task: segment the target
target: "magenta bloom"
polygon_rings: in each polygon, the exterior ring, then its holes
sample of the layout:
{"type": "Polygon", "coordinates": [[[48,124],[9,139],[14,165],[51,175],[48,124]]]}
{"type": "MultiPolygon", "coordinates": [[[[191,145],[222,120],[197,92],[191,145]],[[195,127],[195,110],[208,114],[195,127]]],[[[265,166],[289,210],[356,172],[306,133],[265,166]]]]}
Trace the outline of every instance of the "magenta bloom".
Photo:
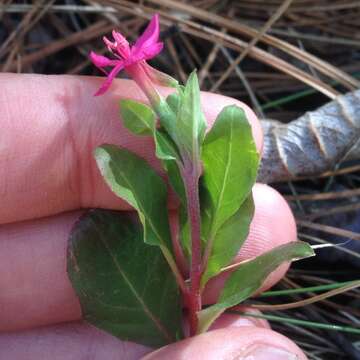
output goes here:
{"type": "Polygon", "coordinates": [[[144,33],[140,36],[134,45],[130,47],[129,43],[124,36],[114,30],[112,34],[114,41],[112,42],[105,37],[103,38],[104,42],[109,50],[117,59],[110,59],[104,56],[91,52],[90,55],[91,62],[107,75],[107,79],[95,94],[96,96],[101,95],[107,91],[116,75],[124,68],[140,86],[144,91],[144,85],[151,79],[157,77],[156,70],[149,66],[145,61],[154,57],[162,51],[163,43],[158,41],[159,35],[159,18],[156,13],[152,18],[144,33]],[[112,71],[108,72],[104,69],[107,67],[112,67],[112,71]]]}

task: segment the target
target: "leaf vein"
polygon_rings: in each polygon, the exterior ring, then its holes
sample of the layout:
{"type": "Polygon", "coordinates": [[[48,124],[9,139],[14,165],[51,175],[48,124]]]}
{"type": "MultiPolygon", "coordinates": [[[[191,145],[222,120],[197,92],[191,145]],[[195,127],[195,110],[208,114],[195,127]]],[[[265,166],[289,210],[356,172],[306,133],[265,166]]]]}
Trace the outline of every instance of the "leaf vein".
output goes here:
{"type": "Polygon", "coordinates": [[[146,305],[144,301],[133,286],[128,278],[114,255],[111,250],[105,238],[99,232],[100,238],[109,254],[113,261],[120,274],[139,303],[142,307],[145,314],[153,321],[155,325],[164,336],[167,340],[171,342],[173,340],[171,336],[168,332],[166,328],[163,326],[159,320],[151,311],[146,305]]]}

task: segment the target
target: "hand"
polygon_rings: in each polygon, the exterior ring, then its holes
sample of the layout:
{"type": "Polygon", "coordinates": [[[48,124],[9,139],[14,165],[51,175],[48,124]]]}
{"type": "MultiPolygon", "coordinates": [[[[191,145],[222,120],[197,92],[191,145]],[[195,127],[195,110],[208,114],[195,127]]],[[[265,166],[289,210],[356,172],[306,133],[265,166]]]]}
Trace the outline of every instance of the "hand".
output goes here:
{"type": "MultiPolygon", "coordinates": [[[[80,322],[81,316],[80,306],[66,274],[66,248],[69,231],[83,208],[97,207],[130,210],[129,206],[110,192],[99,173],[92,155],[94,148],[104,142],[122,145],[144,157],[160,172],[160,164],[154,157],[151,139],[133,137],[123,128],[118,116],[118,104],[119,96],[143,100],[140,91],[131,81],[118,80],[109,93],[99,98],[92,97],[99,85],[99,79],[83,77],[0,74],[0,125],[0,196],[0,333],[0,359],[60,359],[138,359],[147,353],[147,359],[290,359],[306,359],[303,353],[287,338],[271,330],[265,321],[225,314],[215,324],[210,332],[169,346],[149,354],[150,349],[130,342],[122,342],[90,326],[80,322]]],[[[284,199],[272,189],[264,185],[256,185],[253,190],[256,209],[249,237],[237,260],[255,256],[276,246],[296,239],[296,229],[293,217],[284,199]]],[[[236,103],[244,108],[251,121],[258,148],[261,148],[262,138],[260,126],[254,114],[246,106],[231,99],[211,94],[203,94],[203,107],[210,124],[224,105],[236,103]]],[[[216,297],[222,278],[211,281],[206,291],[209,302],[216,297]]],[[[287,266],[283,266],[268,277],[265,287],[270,287],[283,276],[287,266]]],[[[173,196],[169,206],[174,210],[175,204],[173,196]]]]}

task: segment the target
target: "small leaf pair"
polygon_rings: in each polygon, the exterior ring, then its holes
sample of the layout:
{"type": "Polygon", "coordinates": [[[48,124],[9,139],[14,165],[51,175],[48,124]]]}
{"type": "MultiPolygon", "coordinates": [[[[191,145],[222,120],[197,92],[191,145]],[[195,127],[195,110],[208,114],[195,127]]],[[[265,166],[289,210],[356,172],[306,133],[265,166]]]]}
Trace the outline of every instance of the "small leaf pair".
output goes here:
{"type": "Polygon", "coordinates": [[[254,209],[251,191],[256,179],[259,157],[252,136],[252,132],[243,110],[236,106],[228,106],[220,113],[213,127],[207,135],[204,142],[202,156],[204,171],[202,186],[203,198],[202,204],[203,220],[202,236],[205,242],[207,266],[201,283],[205,284],[209,279],[220,271],[222,267],[227,266],[238,252],[247,236],[254,209]]]}

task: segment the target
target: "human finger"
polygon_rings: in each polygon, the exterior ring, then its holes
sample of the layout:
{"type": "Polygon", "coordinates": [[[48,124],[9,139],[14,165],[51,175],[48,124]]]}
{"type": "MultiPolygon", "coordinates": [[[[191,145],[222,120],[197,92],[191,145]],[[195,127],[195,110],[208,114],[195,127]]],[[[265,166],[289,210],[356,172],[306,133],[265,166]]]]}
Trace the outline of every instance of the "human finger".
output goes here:
{"type": "Polygon", "coordinates": [[[274,360],[306,360],[305,356],[297,346],[290,340],[264,326],[258,325],[250,320],[245,322],[239,317],[228,326],[211,331],[207,333],[172,344],[153,352],[150,348],[131,342],[122,341],[98,329],[83,323],[75,323],[61,324],[30,330],[0,334],[0,359],[32,360],[46,360],[50,358],[54,360],[90,359],[97,360],[136,360],[145,355],[142,360],[170,359],[174,360],[191,359],[210,359],[274,360]]]}
{"type": "Polygon", "coordinates": [[[261,313],[259,310],[248,307],[244,307],[243,312],[257,316],[255,317],[235,314],[233,313],[224,313],[218,318],[214,322],[210,327],[209,330],[215,330],[224,328],[237,327],[257,327],[261,328],[270,329],[271,328],[267,320],[260,318],[261,313]]]}
{"type": "MultiPolygon", "coordinates": [[[[139,88],[130,80],[118,80],[112,85],[112,90],[100,97],[93,96],[102,79],[93,77],[0,74],[0,105],[1,111],[0,172],[1,176],[0,189],[2,204],[0,211],[0,223],[7,223],[41,217],[81,208],[96,207],[120,209],[130,209],[128,204],[114,195],[105,184],[97,168],[93,155],[93,150],[102,143],[113,143],[129,149],[146,159],[157,170],[162,173],[160,163],[155,157],[153,143],[150,137],[136,137],[126,130],[119,119],[119,98],[129,98],[146,101],[139,88]]],[[[261,148],[262,136],[260,125],[253,112],[245,105],[233,99],[205,92],[202,96],[202,105],[210,126],[224,105],[236,104],[244,108],[251,123],[257,146],[261,148]]],[[[163,94],[169,93],[169,89],[161,88],[163,94]]]]}
{"type": "Polygon", "coordinates": [[[160,360],[164,359],[181,360],[189,359],[196,360],[201,360],[205,359],[210,360],[233,360],[237,359],[242,360],[306,360],[304,353],[289,339],[284,336],[269,329],[251,326],[245,327],[232,327],[215,330],[169,345],[145,356],[141,360],[160,360]]]}
{"type": "Polygon", "coordinates": [[[86,360],[90,359],[95,360],[137,360],[142,356],[150,352],[150,348],[132,342],[122,341],[92,326],[78,322],[76,322],[18,332],[4,333],[0,334],[0,359],[33,360],[67,360],[82,359],[86,360]]]}
{"type": "MultiPolygon", "coordinates": [[[[79,213],[68,213],[61,215],[22,223],[3,225],[0,230],[0,330],[15,330],[55,323],[76,320],[81,317],[79,302],[72,288],[66,272],[66,250],[69,233],[73,224],[78,217],[79,213]]],[[[254,187],[255,214],[247,241],[235,261],[254,257],[279,245],[296,240],[296,233],[295,222],[285,201],[276,191],[265,185],[258,185],[254,187]]],[[[224,278],[212,281],[206,291],[205,301],[209,303],[215,301],[224,278]]],[[[271,286],[283,276],[286,267],[282,266],[270,275],[265,284],[266,288],[271,286]]]]}

